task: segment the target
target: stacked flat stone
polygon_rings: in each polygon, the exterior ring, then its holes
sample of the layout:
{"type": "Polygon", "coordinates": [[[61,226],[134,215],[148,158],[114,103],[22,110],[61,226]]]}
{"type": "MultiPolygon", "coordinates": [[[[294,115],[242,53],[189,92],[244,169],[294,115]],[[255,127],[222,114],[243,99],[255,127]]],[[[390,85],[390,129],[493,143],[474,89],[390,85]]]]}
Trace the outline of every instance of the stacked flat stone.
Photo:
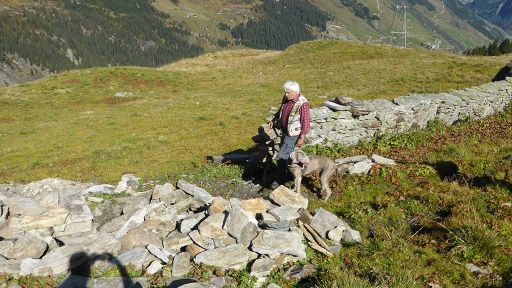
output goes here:
{"type": "Polygon", "coordinates": [[[369,110],[368,114],[355,113],[355,109],[362,109],[355,106],[353,102],[347,101],[326,101],[323,107],[311,109],[311,130],[306,139],[306,144],[337,143],[349,146],[355,145],[362,141],[368,141],[377,134],[386,134],[404,132],[417,128],[426,128],[428,121],[439,120],[449,125],[466,118],[479,119],[502,111],[512,99],[512,79],[508,77],[506,81],[488,83],[475,87],[438,94],[415,94],[397,97],[391,101],[381,99],[364,101],[359,105],[369,110]]]}

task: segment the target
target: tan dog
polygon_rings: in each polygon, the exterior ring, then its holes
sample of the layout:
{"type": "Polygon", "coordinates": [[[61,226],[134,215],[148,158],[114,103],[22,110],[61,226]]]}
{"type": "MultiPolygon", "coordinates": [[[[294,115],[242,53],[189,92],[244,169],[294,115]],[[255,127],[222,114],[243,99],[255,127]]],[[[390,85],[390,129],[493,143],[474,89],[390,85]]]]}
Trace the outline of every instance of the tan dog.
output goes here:
{"type": "Polygon", "coordinates": [[[302,177],[312,173],[320,173],[320,180],[322,187],[321,194],[324,201],[327,201],[332,193],[332,191],[329,186],[329,180],[335,172],[337,176],[337,167],[334,161],[324,156],[309,156],[299,149],[290,154],[290,159],[292,160],[292,164],[287,167],[294,177],[295,189],[298,194],[300,194],[301,183],[302,177]],[[303,167],[300,166],[301,163],[303,167]]]}

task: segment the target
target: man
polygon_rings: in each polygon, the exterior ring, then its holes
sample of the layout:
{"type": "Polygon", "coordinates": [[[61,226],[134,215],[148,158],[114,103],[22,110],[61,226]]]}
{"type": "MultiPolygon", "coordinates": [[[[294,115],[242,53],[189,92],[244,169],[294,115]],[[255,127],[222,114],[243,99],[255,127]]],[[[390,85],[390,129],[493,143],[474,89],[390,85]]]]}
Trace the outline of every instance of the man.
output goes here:
{"type": "Polygon", "coordinates": [[[295,147],[299,148],[303,146],[305,137],[310,129],[310,108],[308,100],[300,93],[300,87],[297,82],[287,81],[283,86],[285,91],[279,111],[275,114],[273,118],[268,124],[270,128],[277,127],[282,130],[282,137],[279,152],[276,159],[277,163],[277,180],[271,185],[273,189],[278,185],[283,184],[288,180],[289,176],[287,167],[288,163],[289,155],[294,151],[295,147]]]}
{"type": "Polygon", "coordinates": [[[499,71],[493,79],[492,82],[499,81],[505,80],[506,77],[512,77],[512,59],[508,64],[499,70],[499,71]]]}

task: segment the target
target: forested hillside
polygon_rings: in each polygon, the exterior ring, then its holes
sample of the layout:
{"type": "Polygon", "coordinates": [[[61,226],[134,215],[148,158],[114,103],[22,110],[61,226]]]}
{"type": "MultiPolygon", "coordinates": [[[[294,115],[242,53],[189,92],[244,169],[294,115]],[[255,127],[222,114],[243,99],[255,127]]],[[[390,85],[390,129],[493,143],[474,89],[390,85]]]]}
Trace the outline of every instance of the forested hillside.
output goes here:
{"type": "Polygon", "coordinates": [[[473,9],[480,16],[495,24],[508,32],[512,32],[512,0],[476,0],[469,4],[469,7],[473,9]]]}
{"type": "Polygon", "coordinates": [[[255,12],[264,16],[258,19],[248,21],[247,23],[236,26],[232,31],[233,37],[238,40],[244,45],[250,47],[264,49],[283,49],[293,44],[308,40],[315,39],[310,27],[316,27],[322,31],[326,31],[326,22],[331,18],[328,14],[306,0],[283,0],[279,1],[271,0],[263,0],[263,3],[255,8],[255,12]]]}
{"type": "Polygon", "coordinates": [[[0,52],[15,53],[37,65],[55,71],[96,66],[117,65],[157,66],[168,63],[174,60],[201,54],[203,49],[197,45],[191,44],[184,38],[189,32],[169,19],[166,15],[157,11],[145,0],[122,0],[112,1],[90,0],[80,1],[65,0],[51,5],[34,5],[30,7],[21,7],[14,10],[8,9],[0,12],[0,52]]]}

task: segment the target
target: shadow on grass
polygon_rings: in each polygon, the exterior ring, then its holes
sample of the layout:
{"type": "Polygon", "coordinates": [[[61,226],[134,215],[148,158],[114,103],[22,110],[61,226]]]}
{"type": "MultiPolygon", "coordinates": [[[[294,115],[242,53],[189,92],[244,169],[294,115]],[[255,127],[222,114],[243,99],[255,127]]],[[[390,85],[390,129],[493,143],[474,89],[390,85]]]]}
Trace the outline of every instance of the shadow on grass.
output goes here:
{"type": "Polygon", "coordinates": [[[129,288],[140,288],[144,287],[138,282],[134,283],[130,277],[126,269],[119,260],[110,253],[96,254],[88,254],[82,251],[83,252],[78,252],[72,255],[69,261],[70,274],[59,286],[59,288],[89,287],[88,283],[91,278],[91,267],[97,261],[105,261],[116,266],[120,274],[122,286],[118,287],[129,288]]]}
{"type": "Polygon", "coordinates": [[[230,164],[239,166],[242,170],[242,180],[246,181],[250,181],[255,184],[259,184],[265,187],[270,184],[265,182],[268,182],[275,170],[270,153],[264,151],[256,145],[248,149],[238,149],[216,156],[209,156],[208,160],[215,164],[230,164]]]}
{"type": "Polygon", "coordinates": [[[470,177],[464,173],[460,172],[458,166],[454,162],[450,161],[438,161],[433,163],[427,162],[422,163],[433,167],[436,171],[441,180],[446,181],[455,182],[472,187],[482,188],[488,186],[496,186],[501,187],[507,189],[512,194],[512,184],[507,181],[498,179],[487,175],[481,176],[470,177]]]}

